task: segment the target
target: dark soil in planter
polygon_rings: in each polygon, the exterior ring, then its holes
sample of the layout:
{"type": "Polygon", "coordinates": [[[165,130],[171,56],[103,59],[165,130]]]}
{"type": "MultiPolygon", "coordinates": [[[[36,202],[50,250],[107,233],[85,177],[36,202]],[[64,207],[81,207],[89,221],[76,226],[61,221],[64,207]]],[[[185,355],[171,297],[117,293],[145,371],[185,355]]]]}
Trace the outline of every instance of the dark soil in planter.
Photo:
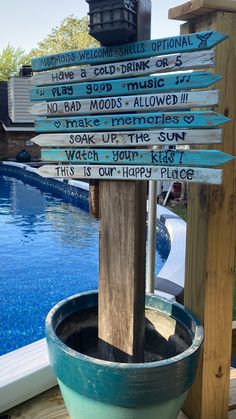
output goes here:
{"type": "MultiPolygon", "coordinates": [[[[144,362],[152,362],[167,359],[177,355],[185,351],[191,346],[192,340],[189,332],[182,325],[173,318],[163,313],[150,309],[146,309],[145,314],[146,319],[145,334],[145,351],[144,362]]],[[[99,350],[98,329],[98,309],[86,309],[69,316],[58,325],[56,329],[57,336],[69,347],[83,354],[99,359],[103,359],[99,350]]]]}

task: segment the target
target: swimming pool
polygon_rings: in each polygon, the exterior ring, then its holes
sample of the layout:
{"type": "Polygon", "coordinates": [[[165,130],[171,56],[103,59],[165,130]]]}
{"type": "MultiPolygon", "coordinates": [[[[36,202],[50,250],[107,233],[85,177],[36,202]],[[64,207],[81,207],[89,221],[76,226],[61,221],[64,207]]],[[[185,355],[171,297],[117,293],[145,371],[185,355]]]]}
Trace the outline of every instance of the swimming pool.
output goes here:
{"type": "MultiPolygon", "coordinates": [[[[91,218],[86,210],[79,208],[78,203],[86,207],[83,197],[75,206],[53,193],[45,192],[14,177],[0,176],[0,261],[1,265],[0,274],[1,300],[0,325],[0,355],[11,351],[44,337],[44,320],[51,307],[64,298],[86,290],[97,289],[98,279],[98,246],[99,222],[91,218]]],[[[161,248],[161,254],[157,251],[156,271],[158,272],[163,265],[168,254],[168,250],[163,244],[163,238],[160,234],[157,248],[161,248]]]]}

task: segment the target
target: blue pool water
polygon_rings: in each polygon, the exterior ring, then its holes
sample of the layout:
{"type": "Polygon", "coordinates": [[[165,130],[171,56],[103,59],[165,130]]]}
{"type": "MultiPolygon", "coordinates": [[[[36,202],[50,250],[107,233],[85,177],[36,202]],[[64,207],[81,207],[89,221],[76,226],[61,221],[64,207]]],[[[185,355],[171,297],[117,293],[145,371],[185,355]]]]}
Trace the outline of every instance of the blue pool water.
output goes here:
{"type": "MultiPolygon", "coordinates": [[[[0,323],[0,355],[11,351],[44,337],[44,321],[49,310],[59,301],[69,296],[86,290],[97,289],[98,279],[98,245],[99,223],[90,217],[87,212],[48,193],[43,193],[35,187],[26,185],[20,180],[10,177],[0,176],[0,278],[1,300],[0,323]]],[[[165,260],[158,254],[156,268],[158,273],[165,260]]]]}

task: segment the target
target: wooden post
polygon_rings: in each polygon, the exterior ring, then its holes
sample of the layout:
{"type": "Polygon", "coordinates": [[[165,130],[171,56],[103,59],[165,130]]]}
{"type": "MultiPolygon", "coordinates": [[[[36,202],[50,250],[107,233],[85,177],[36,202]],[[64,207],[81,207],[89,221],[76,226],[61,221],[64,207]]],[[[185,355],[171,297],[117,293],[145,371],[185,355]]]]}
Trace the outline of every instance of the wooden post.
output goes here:
{"type": "Polygon", "coordinates": [[[99,218],[99,181],[95,180],[91,180],[89,183],[89,212],[90,216],[97,218],[99,218]]]}
{"type": "MultiPolygon", "coordinates": [[[[190,419],[228,419],[228,413],[232,320],[232,310],[233,286],[235,266],[236,226],[236,165],[235,160],[224,167],[224,178],[222,186],[190,185],[188,196],[187,243],[186,266],[185,295],[185,305],[190,308],[204,322],[205,340],[201,365],[198,377],[190,392],[185,404],[184,411],[190,419]]],[[[214,147],[236,156],[236,102],[235,98],[236,80],[235,70],[236,60],[235,44],[236,34],[236,13],[217,12],[217,0],[215,0],[213,13],[193,19],[201,13],[201,7],[194,9],[194,16],[191,15],[190,2],[182,6],[183,15],[191,21],[182,27],[182,33],[188,33],[207,30],[215,30],[228,34],[230,38],[216,48],[216,72],[224,77],[220,84],[221,98],[217,111],[231,118],[231,122],[224,127],[224,141],[222,146],[214,147]]],[[[171,9],[170,16],[181,19],[181,5],[178,10],[171,9]]],[[[229,2],[224,2],[226,8],[229,2]]]]}
{"type": "MultiPolygon", "coordinates": [[[[145,308],[145,276],[146,232],[146,194],[147,186],[146,182],[134,181],[100,181],[100,214],[101,218],[100,237],[100,251],[99,262],[100,266],[99,281],[99,342],[103,358],[113,361],[124,362],[143,362],[144,350],[145,308]]],[[[138,0],[138,27],[137,40],[150,39],[151,0],[138,0]]]]}

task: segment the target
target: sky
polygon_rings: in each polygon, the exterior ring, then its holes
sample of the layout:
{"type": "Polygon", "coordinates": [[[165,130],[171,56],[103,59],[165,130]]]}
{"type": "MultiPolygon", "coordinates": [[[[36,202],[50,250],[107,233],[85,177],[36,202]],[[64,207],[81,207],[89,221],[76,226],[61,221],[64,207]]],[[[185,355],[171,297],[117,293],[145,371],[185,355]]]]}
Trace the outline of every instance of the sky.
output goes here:
{"type": "MultiPolygon", "coordinates": [[[[33,48],[54,28],[60,25],[61,21],[65,18],[71,15],[81,18],[87,14],[88,10],[88,5],[85,0],[4,0],[0,0],[1,17],[0,30],[0,51],[10,43],[14,48],[21,47],[25,52],[29,52],[33,48]]],[[[186,0],[152,0],[152,39],[169,36],[178,35],[180,22],[168,21],[168,9],[184,3],[186,0]]]]}

